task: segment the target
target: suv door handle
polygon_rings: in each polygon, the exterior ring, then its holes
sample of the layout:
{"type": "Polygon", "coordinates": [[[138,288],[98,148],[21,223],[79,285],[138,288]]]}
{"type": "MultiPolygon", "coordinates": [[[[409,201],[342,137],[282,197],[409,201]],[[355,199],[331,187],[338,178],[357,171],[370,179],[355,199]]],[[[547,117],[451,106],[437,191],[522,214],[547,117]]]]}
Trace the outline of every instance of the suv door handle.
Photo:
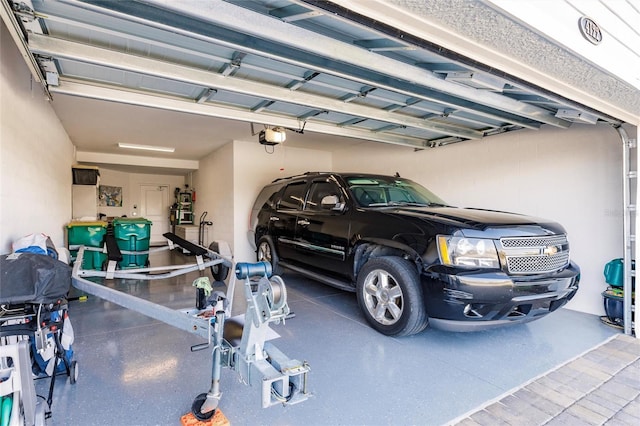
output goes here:
{"type": "Polygon", "coordinates": [[[309,221],[305,219],[302,219],[297,221],[297,224],[305,226],[310,224],[310,222],[309,221]]]}
{"type": "Polygon", "coordinates": [[[278,221],[280,220],[279,217],[275,216],[271,216],[270,219],[270,221],[278,221]]]}

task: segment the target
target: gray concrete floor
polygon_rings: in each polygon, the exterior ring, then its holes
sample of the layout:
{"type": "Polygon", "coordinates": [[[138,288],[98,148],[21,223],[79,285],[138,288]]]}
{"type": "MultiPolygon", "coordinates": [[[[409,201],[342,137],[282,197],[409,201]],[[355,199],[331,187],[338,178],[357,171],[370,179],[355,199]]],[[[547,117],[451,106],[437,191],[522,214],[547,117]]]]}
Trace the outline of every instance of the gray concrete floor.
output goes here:
{"type": "MultiPolygon", "coordinates": [[[[477,421],[480,412],[491,413],[488,403],[525,391],[544,375],[569,362],[620,335],[620,331],[604,325],[597,316],[563,309],[532,323],[476,333],[454,333],[428,329],[417,335],[404,338],[387,338],[368,327],[359,312],[354,294],[342,292],[291,273],[284,273],[289,305],[295,317],[271,328],[280,335],[272,342],[289,357],[307,361],[311,367],[308,385],[314,397],[297,405],[261,408],[260,390],[240,382],[236,373],[228,369],[223,370],[221,410],[233,425],[438,425],[477,421]]],[[[88,301],[70,301],[69,311],[75,334],[74,357],[79,367],[79,380],[72,386],[64,375],[57,378],[49,425],[179,425],[181,416],[189,412],[194,398],[211,387],[211,349],[191,353],[190,347],[204,342],[201,338],[90,295],[88,301]]],[[[194,308],[196,291],[190,284],[196,276],[192,274],[171,280],[110,283],[116,288],[173,309],[194,308]]],[[[194,260],[171,251],[171,260],[150,257],[153,265],[194,260]]],[[[243,313],[245,308],[241,289],[237,289],[233,314],[243,313]]],[[[535,424],[537,420],[525,412],[516,415],[521,424],[535,424]]],[[[35,387],[40,395],[45,395],[49,380],[38,380],[35,387]]],[[[574,415],[574,410],[564,409],[557,415],[574,415]]],[[[637,363],[629,368],[637,372],[637,363]]],[[[590,365],[578,366],[588,370],[590,365]]]]}

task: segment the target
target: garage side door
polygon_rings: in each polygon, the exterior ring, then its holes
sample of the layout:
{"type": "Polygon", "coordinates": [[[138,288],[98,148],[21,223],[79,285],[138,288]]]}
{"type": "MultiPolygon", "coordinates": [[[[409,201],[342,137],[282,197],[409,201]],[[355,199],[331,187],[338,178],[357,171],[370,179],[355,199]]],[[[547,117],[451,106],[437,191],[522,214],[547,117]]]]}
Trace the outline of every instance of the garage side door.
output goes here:
{"type": "Polygon", "coordinates": [[[164,244],[165,239],[162,235],[169,231],[169,185],[141,185],[141,194],[140,198],[141,202],[140,211],[142,217],[152,221],[150,241],[150,244],[164,244]]]}

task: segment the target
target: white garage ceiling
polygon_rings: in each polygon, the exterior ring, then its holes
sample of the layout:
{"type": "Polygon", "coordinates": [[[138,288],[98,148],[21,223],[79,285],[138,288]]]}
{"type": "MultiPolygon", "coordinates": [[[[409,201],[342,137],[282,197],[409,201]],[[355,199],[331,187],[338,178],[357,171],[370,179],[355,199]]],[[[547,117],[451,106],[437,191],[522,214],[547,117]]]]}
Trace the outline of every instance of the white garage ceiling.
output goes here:
{"type": "MultiPolygon", "coordinates": [[[[196,160],[232,139],[257,140],[256,132],[269,125],[287,128],[287,143],[297,146],[336,148],[343,144],[370,141],[408,146],[420,149],[431,148],[521,129],[539,129],[542,125],[568,129],[573,122],[619,124],[621,119],[547,90],[403,30],[355,12],[337,2],[302,0],[163,1],[33,0],[12,3],[2,0],[5,9],[14,11],[20,26],[16,37],[35,58],[34,72],[41,75],[55,110],[79,151],[122,155],[117,142],[175,147],[174,154],[152,154],[160,157],[196,160]]],[[[418,5],[423,13],[432,4],[434,13],[444,13],[437,1],[414,2],[395,1],[395,7],[408,10],[418,5]]],[[[468,1],[478,15],[495,10],[480,2],[468,1]]]]}

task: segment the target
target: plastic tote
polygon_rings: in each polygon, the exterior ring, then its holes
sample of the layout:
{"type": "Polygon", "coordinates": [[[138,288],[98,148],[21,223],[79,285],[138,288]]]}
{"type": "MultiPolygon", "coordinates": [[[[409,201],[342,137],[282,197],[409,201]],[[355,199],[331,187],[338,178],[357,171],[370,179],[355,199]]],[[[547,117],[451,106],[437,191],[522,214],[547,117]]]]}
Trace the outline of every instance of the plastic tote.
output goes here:
{"type": "MultiPolygon", "coordinates": [[[[135,252],[148,251],[150,242],[150,232],[152,222],[144,218],[117,218],[112,221],[113,230],[115,239],[120,250],[135,252]]],[[[148,253],[142,254],[128,254],[122,253],[123,260],[118,264],[122,268],[128,268],[143,267],[148,265],[148,253]]]]}
{"type": "MultiPolygon", "coordinates": [[[[602,293],[605,312],[607,317],[610,322],[621,327],[624,325],[624,293],[621,288],[611,287],[602,293]]],[[[635,321],[635,312],[632,311],[632,322],[635,321]]],[[[635,299],[635,291],[632,295],[632,299],[635,299]]]]}
{"type": "MultiPolygon", "coordinates": [[[[614,287],[622,287],[624,283],[624,263],[622,258],[617,258],[619,259],[614,259],[607,263],[604,268],[604,274],[606,283],[614,287]]],[[[633,271],[635,269],[635,260],[633,260],[631,266],[633,271]]],[[[635,278],[632,278],[632,287],[635,288],[635,278]]]]}
{"type": "MultiPolygon", "coordinates": [[[[107,228],[107,222],[103,221],[84,222],[82,221],[72,221],[67,226],[67,238],[69,247],[79,245],[83,245],[89,247],[103,247],[107,228]]],[[[89,250],[85,250],[82,269],[93,269],[100,270],[107,258],[107,254],[97,251],[89,250]]],[[[79,250],[70,250],[71,258],[74,262],[79,250]]]]}

